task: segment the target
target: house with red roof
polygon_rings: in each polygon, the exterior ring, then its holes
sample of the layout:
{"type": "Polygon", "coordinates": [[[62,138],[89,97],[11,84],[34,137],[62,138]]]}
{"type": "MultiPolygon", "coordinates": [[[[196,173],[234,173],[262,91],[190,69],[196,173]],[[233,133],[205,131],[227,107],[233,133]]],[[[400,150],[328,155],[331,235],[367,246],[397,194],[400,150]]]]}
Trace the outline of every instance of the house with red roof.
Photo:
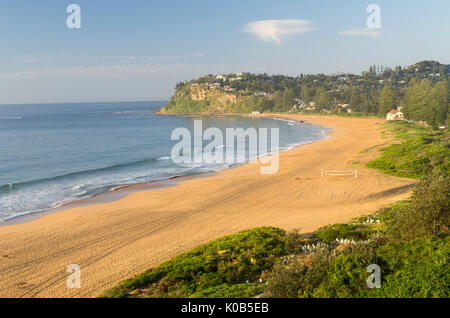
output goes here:
{"type": "Polygon", "coordinates": [[[387,114],[386,119],[389,120],[404,120],[404,116],[402,112],[400,110],[396,109],[397,110],[392,110],[388,113],[387,114]]]}

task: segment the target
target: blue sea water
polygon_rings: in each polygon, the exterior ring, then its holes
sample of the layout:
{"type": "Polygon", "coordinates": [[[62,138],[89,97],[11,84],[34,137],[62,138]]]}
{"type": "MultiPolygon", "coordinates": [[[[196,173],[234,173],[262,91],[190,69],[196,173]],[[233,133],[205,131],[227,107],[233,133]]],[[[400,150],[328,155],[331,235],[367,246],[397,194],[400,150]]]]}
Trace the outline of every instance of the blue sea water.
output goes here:
{"type": "MultiPolygon", "coordinates": [[[[195,174],[220,170],[230,167],[225,164],[202,164],[180,165],[174,164],[170,158],[171,149],[176,142],[171,140],[171,132],[178,127],[183,127],[193,130],[193,117],[163,116],[154,115],[153,112],[164,106],[165,102],[119,102],[113,103],[48,104],[24,105],[0,105],[0,222],[25,214],[46,210],[66,202],[74,201],[108,191],[119,186],[138,184],[163,180],[176,176],[195,174]]],[[[216,127],[222,130],[225,137],[225,128],[280,128],[280,148],[271,151],[284,151],[299,145],[325,138],[326,132],[324,128],[312,125],[296,123],[292,121],[263,118],[224,117],[202,117],[203,128],[216,127]]]]}

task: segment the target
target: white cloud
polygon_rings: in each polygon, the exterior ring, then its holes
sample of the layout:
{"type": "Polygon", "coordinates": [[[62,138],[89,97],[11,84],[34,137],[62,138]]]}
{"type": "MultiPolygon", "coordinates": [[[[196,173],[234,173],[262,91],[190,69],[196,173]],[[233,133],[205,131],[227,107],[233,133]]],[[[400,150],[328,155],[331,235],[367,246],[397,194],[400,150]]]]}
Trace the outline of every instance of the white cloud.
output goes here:
{"type": "Polygon", "coordinates": [[[364,36],[377,37],[381,35],[381,31],[379,29],[361,28],[356,28],[354,29],[347,30],[343,31],[341,31],[338,33],[342,35],[357,36],[364,36]]]}
{"type": "Polygon", "coordinates": [[[280,45],[281,43],[281,36],[290,34],[305,33],[313,30],[317,28],[312,26],[312,22],[307,20],[295,19],[286,19],[284,20],[266,20],[251,22],[244,26],[244,31],[247,32],[252,33],[262,40],[267,42],[271,42],[280,45]]]}

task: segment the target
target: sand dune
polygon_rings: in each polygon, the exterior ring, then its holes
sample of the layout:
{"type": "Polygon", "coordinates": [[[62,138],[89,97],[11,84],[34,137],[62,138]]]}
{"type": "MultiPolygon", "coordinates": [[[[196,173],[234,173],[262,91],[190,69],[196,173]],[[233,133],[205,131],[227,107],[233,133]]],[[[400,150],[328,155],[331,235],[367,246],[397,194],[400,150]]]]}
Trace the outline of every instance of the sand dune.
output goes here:
{"type": "Polygon", "coordinates": [[[103,290],[126,278],[201,244],[226,235],[257,226],[270,225],[287,229],[299,228],[302,233],[307,233],[327,224],[348,221],[354,217],[374,212],[381,207],[408,196],[408,190],[414,181],[384,175],[363,166],[377,150],[361,153],[364,149],[384,143],[389,140],[381,138],[380,126],[385,120],[377,119],[361,119],[326,116],[304,116],[288,115],[294,119],[299,119],[333,129],[327,139],[280,154],[280,170],[275,175],[261,175],[258,164],[246,164],[230,170],[223,171],[212,177],[187,180],[174,187],[134,193],[115,202],[85,206],[54,213],[23,224],[0,227],[0,297],[90,297],[99,295],[103,290]],[[69,264],[81,265],[81,289],[68,289],[66,285],[66,269],[69,264]],[[332,169],[358,169],[358,176],[321,177],[321,168],[332,169]]]}

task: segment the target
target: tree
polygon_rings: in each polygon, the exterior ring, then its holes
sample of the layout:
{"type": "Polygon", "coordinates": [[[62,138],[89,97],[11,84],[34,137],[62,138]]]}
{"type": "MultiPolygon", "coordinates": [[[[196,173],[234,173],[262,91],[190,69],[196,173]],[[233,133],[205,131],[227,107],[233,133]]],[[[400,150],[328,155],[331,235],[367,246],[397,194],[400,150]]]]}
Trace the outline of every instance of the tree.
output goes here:
{"type": "Polygon", "coordinates": [[[352,91],[349,105],[351,110],[354,111],[359,112],[363,110],[362,108],[360,94],[358,90],[354,88],[352,91]]]}
{"type": "Polygon", "coordinates": [[[414,189],[411,199],[411,204],[394,212],[392,218],[387,225],[387,233],[395,239],[410,240],[421,237],[435,237],[442,233],[449,234],[450,228],[450,220],[449,216],[450,206],[450,200],[448,200],[448,194],[450,190],[450,177],[448,173],[436,169],[421,179],[414,189]]]}
{"type": "Polygon", "coordinates": [[[371,113],[373,112],[373,108],[371,106],[370,100],[368,96],[366,94],[362,94],[361,101],[362,99],[362,107],[365,113],[371,113]]]}
{"type": "Polygon", "coordinates": [[[445,125],[446,123],[449,106],[448,86],[448,82],[439,82],[431,89],[430,104],[430,109],[427,113],[427,121],[433,128],[437,128],[441,125],[445,125]]]}
{"type": "Polygon", "coordinates": [[[260,98],[257,104],[257,106],[256,110],[260,110],[258,111],[263,112],[270,111],[273,107],[273,101],[269,99],[265,98],[260,98]]]}
{"type": "Polygon", "coordinates": [[[281,91],[277,91],[274,96],[273,101],[274,106],[274,111],[278,111],[278,112],[282,111],[283,103],[283,92],[281,91]]]}
{"type": "Polygon", "coordinates": [[[314,99],[316,111],[320,111],[324,109],[329,109],[330,107],[330,100],[328,95],[325,91],[323,87],[319,87],[316,91],[316,94],[314,99]]]}
{"type": "Polygon", "coordinates": [[[307,85],[303,84],[301,88],[301,97],[305,103],[309,103],[311,100],[310,93],[307,85]]]}
{"type": "Polygon", "coordinates": [[[295,103],[295,96],[294,92],[292,88],[286,88],[284,92],[283,91],[283,96],[282,111],[289,111],[291,108],[295,103]]]}
{"type": "Polygon", "coordinates": [[[379,113],[383,115],[383,116],[387,114],[390,110],[395,109],[396,109],[396,100],[394,92],[391,86],[387,85],[386,85],[381,92],[379,102],[379,113]]]}
{"type": "Polygon", "coordinates": [[[420,81],[415,80],[411,81],[405,98],[404,104],[405,106],[403,110],[405,117],[417,121],[422,121],[426,122],[433,119],[433,115],[431,115],[430,99],[431,91],[431,83],[428,79],[424,79],[420,81]]]}

